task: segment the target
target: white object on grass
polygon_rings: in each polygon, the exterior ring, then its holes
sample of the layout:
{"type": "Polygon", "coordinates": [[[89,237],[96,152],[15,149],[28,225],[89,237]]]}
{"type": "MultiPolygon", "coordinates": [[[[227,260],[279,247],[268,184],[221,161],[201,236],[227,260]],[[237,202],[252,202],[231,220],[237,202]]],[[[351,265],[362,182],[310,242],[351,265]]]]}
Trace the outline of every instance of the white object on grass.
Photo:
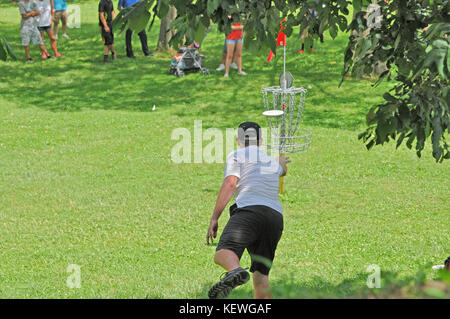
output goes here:
{"type": "Polygon", "coordinates": [[[154,104],[152,110],[153,111],[157,110],[156,109],[156,106],[154,104]]]}
{"type": "Polygon", "coordinates": [[[435,270],[444,269],[445,267],[445,265],[435,265],[431,267],[433,268],[431,269],[435,270]]]}

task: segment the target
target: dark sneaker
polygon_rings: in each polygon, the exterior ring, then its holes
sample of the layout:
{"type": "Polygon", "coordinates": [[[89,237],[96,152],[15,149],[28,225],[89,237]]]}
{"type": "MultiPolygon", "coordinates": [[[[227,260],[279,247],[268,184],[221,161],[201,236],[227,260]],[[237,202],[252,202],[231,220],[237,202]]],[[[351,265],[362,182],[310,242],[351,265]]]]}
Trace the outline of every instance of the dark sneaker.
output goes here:
{"type": "Polygon", "coordinates": [[[150,52],[146,52],[145,51],[144,56],[153,56],[154,55],[153,52],[149,51],[150,52]]]}
{"type": "Polygon", "coordinates": [[[240,267],[238,268],[226,273],[224,277],[210,289],[207,296],[211,299],[226,298],[234,288],[246,283],[250,277],[249,273],[243,268],[240,267]]]}

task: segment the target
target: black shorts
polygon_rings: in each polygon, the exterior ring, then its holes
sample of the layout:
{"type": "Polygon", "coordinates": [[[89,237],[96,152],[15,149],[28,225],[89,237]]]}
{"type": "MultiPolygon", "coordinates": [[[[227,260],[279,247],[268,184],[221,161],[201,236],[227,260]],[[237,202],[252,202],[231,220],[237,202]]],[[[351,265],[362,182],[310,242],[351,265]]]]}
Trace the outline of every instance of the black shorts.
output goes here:
{"type": "Polygon", "coordinates": [[[111,26],[109,26],[110,31],[108,32],[107,33],[102,25],[101,28],[101,34],[103,39],[104,45],[113,45],[114,43],[114,35],[111,26]]]}
{"type": "Polygon", "coordinates": [[[46,32],[50,30],[51,30],[51,26],[42,26],[44,27],[38,26],[38,30],[41,32],[46,32]]]}
{"type": "Polygon", "coordinates": [[[240,259],[245,249],[247,249],[251,258],[251,265],[250,272],[258,271],[264,275],[268,275],[275,255],[275,251],[283,231],[283,216],[278,212],[266,206],[261,205],[238,208],[234,205],[230,209],[231,216],[221,236],[216,250],[227,249],[233,251],[240,259]]]}

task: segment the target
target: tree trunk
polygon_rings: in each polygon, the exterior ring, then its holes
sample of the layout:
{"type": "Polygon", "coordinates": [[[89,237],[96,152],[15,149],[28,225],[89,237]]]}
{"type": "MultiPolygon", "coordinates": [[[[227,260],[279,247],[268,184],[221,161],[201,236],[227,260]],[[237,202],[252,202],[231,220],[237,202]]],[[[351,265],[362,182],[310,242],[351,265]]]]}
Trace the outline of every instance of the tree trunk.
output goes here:
{"type": "Polygon", "coordinates": [[[157,47],[158,52],[159,51],[167,51],[171,48],[169,42],[173,35],[174,35],[174,31],[167,31],[169,27],[171,22],[176,19],[177,13],[176,8],[170,5],[169,9],[168,14],[161,20],[160,31],[157,47]]]}

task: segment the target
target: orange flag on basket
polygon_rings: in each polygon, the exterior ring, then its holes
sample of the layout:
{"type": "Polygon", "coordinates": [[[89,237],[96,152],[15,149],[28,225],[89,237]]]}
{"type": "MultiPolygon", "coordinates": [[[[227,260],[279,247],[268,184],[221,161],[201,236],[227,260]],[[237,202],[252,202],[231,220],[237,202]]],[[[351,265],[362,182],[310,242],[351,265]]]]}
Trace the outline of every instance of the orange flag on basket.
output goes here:
{"type": "MultiPolygon", "coordinates": [[[[277,47],[281,45],[286,46],[286,36],[284,32],[283,31],[284,27],[283,26],[283,22],[284,22],[288,19],[285,17],[280,23],[280,30],[278,34],[277,41],[277,47]]],[[[274,54],[271,49],[267,60],[269,63],[272,59],[274,54]]]]}

